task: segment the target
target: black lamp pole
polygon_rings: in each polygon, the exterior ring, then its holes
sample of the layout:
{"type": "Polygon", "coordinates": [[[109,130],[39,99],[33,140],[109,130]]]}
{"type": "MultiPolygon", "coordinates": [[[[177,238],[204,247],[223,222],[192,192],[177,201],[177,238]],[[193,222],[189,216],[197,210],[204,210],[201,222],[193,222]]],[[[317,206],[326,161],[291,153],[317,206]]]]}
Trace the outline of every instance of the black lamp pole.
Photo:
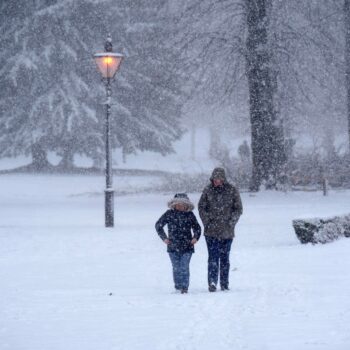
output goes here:
{"type": "Polygon", "coordinates": [[[106,178],[105,201],[105,227],[114,227],[114,193],[113,186],[112,163],[112,154],[110,140],[110,116],[111,106],[110,102],[111,94],[111,87],[110,78],[107,78],[106,83],[106,93],[107,97],[106,108],[105,131],[106,158],[106,168],[105,172],[106,178]]]}
{"type": "Polygon", "coordinates": [[[121,62],[123,58],[123,54],[112,52],[112,41],[109,35],[104,45],[105,51],[102,53],[96,53],[94,57],[96,64],[102,75],[106,88],[106,103],[105,136],[106,158],[106,163],[105,174],[106,178],[105,201],[105,227],[114,227],[114,197],[113,182],[112,165],[111,136],[110,124],[111,108],[111,82],[120,66],[121,62]]]}
{"type": "MultiPolygon", "coordinates": [[[[106,98],[107,96],[106,105],[105,133],[106,159],[106,167],[105,172],[106,178],[105,201],[105,227],[114,227],[114,193],[113,186],[112,163],[112,157],[110,139],[110,125],[111,103],[111,78],[107,77],[106,80],[106,98]]],[[[108,37],[105,44],[105,52],[112,52],[112,42],[110,37],[108,37]]]]}

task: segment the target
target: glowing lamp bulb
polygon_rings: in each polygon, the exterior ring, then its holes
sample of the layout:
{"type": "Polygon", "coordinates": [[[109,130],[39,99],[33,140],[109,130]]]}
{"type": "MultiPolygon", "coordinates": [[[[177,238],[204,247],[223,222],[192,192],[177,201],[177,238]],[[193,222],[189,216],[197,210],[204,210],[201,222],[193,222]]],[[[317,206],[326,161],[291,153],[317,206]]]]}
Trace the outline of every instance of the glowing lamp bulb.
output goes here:
{"type": "Polygon", "coordinates": [[[110,65],[112,64],[114,60],[113,59],[112,57],[105,57],[104,60],[105,64],[110,65]]]}

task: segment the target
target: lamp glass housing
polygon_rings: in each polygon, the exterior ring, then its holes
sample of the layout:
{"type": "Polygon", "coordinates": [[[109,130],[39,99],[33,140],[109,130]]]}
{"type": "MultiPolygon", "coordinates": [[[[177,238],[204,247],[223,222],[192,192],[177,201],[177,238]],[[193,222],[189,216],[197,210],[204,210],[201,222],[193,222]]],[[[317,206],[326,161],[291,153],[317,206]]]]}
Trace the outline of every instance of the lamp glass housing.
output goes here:
{"type": "Polygon", "coordinates": [[[94,55],[94,58],[97,66],[103,78],[107,78],[112,79],[115,75],[119,68],[121,63],[124,56],[122,54],[116,53],[106,52],[102,52],[104,53],[98,53],[94,55]]]}

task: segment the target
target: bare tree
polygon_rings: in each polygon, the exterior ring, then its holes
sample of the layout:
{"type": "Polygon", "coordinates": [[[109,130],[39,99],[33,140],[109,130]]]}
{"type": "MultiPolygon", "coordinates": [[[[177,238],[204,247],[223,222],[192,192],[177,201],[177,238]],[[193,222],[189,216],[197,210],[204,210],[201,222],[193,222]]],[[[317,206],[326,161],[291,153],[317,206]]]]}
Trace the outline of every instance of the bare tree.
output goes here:
{"type": "Polygon", "coordinates": [[[178,29],[180,33],[177,44],[184,50],[187,73],[191,74],[194,93],[203,95],[203,103],[235,106],[236,102],[244,104],[249,99],[249,106],[253,167],[251,189],[257,191],[263,179],[277,183],[286,161],[286,149],[296,142],[291,139],[296,134],[308,133],[311,124],[323,133],[325,125],[343,125],[343,117],[345,101],[343,80],[341,76],[343,68],[343,51],[341,23],[342,10],[338,0],[330,0],[322,2],[295,0],[276,1],[272,0],[202,1],[194,0],[181,14],[178,29]]]}
{"type": "Polygon", "coordinates": [[[345,58],[346,64],[345,73],[346,81],[347,101],[347,114],[348,126],[349,148],[349,153],[350,151],[350,0],[344,0],[344,10],[345,32],[345,58]]]}
{"type": "Polygon", "coordinates": [[[276,80],[276,74],[273,70],[270,52],[268,29],[268,15],[266,0],[238,1],[230,1],[224,0],[215,2],[205,1],[194,1],[181,15],[179,30],[181,34],[177,44],[181,43],[185,53],[186,68],[190,73],[195,72],[193,82],[195,93],[202,93],[203,99],[206,103],[225,105],[232,105],[239,95],[244,104],[249,95],[253,169],[251,190],[258,190],[262,181],[272,178],[277,181],[278,173],[284,158],[283,153],[283,134],[274,105],[274,96],[277,89],[276,80]],[[242,97],[241,90],[246,91],[242,97]]]}

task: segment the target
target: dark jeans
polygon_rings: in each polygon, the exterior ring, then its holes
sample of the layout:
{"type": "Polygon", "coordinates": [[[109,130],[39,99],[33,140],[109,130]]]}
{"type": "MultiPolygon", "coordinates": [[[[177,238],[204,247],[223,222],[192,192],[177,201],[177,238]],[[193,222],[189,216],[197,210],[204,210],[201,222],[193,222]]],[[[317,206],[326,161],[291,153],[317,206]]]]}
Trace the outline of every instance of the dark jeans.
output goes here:
{"type": "Polygon", "coordinates": [[[177,289],[188,289],[189,285],[189,279],[190,275],[189,264],[191,259],[192,253],[192,252],[181,253],[173,252],[169,252],[169,254],[171,261],[173,269],[173,277],[176,290],[177,289]]]}
{"type": "Polygon", "coordinates": [[[232,243],[233,239],[219,239],[205,236],[208,250],[208,283],[209,285],[213,283],[217,285],[218,281],[219,269],[220,271],[220,285],[224,287],[228,287],[229,283],[229,271],[230,265],[229,256],[232,243]]]}

